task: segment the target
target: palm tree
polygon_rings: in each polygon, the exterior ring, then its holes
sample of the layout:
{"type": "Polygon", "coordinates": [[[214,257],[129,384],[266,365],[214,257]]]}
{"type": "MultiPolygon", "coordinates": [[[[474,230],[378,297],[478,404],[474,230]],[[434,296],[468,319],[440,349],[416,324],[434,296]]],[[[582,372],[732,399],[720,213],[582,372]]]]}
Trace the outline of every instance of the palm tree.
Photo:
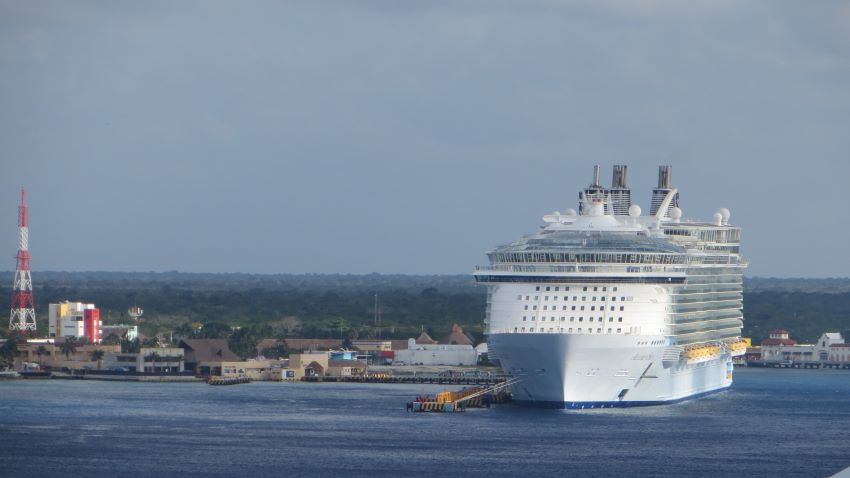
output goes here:
{"type": "Polygon", "coordinates": [[[101,362],[105,355],[105,351],[98,349],[97,349],[90,352],[90,357],[91,361],[95,361],[98,362],[98,370],[102,369],[101,368],[102,362],[101,362]]]}
{"type": "Polygon", "coordinates": [[[0,349],[0,363],[4,368],[13,366],[18,352],[16,338],[12,337],[9,337],[4,344],[0,349]]]}
{"type": "Polygon", "coordinates": [[[77,344],[75,337],[66,337],[64,341],[60,347],[60,351],[66,356],[66,360],[68,360],[70,355],[76,352],[76,348],[77,344]]]}
{"type": "Polygon", "coordinates": [[[40,345],[35,351],[40,363],[41,363],[41,360],[42,356],[47,354],[48,350],[42,345],[40,345]]]}

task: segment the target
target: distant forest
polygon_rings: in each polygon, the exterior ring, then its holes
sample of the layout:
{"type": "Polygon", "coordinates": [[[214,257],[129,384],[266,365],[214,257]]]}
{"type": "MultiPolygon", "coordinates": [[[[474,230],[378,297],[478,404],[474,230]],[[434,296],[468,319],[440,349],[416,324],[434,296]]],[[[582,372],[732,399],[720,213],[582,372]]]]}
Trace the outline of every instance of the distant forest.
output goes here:
{"type": "MultiPolygon", "coordinates": [[[[92,302],[99,306],[105,324],[130,323],[127,308],[136,305],[145,309],[139,328],[147,336],[211,324],[258,328],[268,326],[276,337],[350,338],[410,338],[424,330],[436,338],[447,334],[453,323],[459,324],[477,341],[483,340],[483,320],[487,288],[475,284],[470,275],[445,275],[423,276],[370,274],[366,275],[286,275],[165,273],[71,272],[33,272],[39,333],[47,335],[47,303],[65,300],[92,302]],[[380,330],[375,315],[375,294],[377,294],[380,330]]],[[[826,330],[847,333],[850,328],[850,279],[794,279],[746,278],[744,299],[745,335],[759,342],[774,328],[788,328],[796,340],[811,342],[826,330]]],[[[10,293],[0,295],[0,310],[10,310],[10,293]]],[[[13,272],[2,274],[11,280],[13,272]]]]}

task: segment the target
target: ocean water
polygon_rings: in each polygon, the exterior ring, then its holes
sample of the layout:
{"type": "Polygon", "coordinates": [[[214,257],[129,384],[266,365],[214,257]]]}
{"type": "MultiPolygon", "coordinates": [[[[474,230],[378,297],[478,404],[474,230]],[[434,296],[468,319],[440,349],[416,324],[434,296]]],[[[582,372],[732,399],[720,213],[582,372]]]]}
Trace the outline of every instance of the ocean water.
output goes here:
{"type": "Polygon", "coordinates": [[[180,476],[341,476],[722,476],[828,476],[850,466],[850,375],[849,371],[737,369],[733,389],[696,400],[658,407],[573,411],[529,409],[508,405],[456,414],[406,414],[405,403],[421,392],[433,393],[446,387],[413,385],[315,384],[256,383],[225,387],[191,384],[114,383],[93,381],[27,380],[0,381],[0,477],[94,476],[155,477],[180,476]]]}

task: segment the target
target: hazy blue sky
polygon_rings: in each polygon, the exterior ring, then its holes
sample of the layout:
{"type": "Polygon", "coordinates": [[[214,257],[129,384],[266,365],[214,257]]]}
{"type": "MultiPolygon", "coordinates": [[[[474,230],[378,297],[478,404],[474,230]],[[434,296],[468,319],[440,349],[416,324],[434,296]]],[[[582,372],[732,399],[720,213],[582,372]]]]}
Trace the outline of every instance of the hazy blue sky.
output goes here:
{"type": "Polygon", "coordinates": [[[850,224],[850,2],[641,1],[227,2],[0,1],[0,257],[0,270],[14,269],[18,186],[28,186],[31,206],[31,246],[34,270],[166,270],[228,272],[342,272],[463,273],[486,261],[485,250],[535,230],[543,213],[575,206],[578,191],[590,181],[592,164],[601,163],[606,184],[613,164],[628,164],[634,199],[647,210],[658,164],[670,163],[686,217],[709,218],[719,206],[731,208],[732,222],[744,227],[744,254],[751,260],[750,276],[848,276],[850,224]]]}

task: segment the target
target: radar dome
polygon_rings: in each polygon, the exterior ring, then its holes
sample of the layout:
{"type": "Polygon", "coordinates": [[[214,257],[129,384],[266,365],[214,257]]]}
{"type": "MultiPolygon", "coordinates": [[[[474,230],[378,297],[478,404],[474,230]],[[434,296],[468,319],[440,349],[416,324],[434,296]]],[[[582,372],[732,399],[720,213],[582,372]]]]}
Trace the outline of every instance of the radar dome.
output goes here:
{"type": "Polygon", "coordinates": [[[630,217],[638,217],[641,215],[642,211],[639,205],[633,205],[629,207],[628,213],[630,217]]]}
{"type": "Polygon", "coordinates": [[[576,210],[572,208],[568,208],[564,213],[564,215],[569,216],[576,216],[577,214],[576,210]]]}
{"type": "Polygon", "coordinates": [[[682,215],[682,210],[678,207],[674,207],[670,210],[670,214],[669,214],[672,219],[677,220],[681,219],[682,215]]]}
{"type": "Polygon", "coordinates": [[[729,223],[728,222],[730,217],[730,212],[728,208],[722,207],[724,208],[720,208],[717,212],[721,215],[722,219],[722,223],[725,225],[729,223]]]}
{"type": "Polygon", "coordinates": [[[718,212],[713,215],[713,220],[714,224],[719,226],[722,225],[723,220],[722,215],[718,212]]]}

